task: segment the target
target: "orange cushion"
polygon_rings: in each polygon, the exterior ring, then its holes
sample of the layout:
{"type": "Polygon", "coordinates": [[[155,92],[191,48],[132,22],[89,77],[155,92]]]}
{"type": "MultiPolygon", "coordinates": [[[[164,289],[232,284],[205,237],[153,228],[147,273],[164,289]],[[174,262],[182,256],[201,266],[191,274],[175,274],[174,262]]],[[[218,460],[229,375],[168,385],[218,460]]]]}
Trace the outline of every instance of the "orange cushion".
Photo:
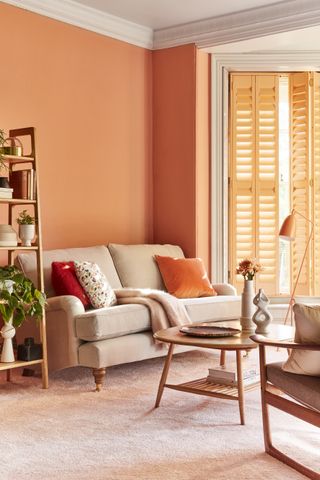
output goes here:
{"type": "Polygon", "coordinates": [[[178,298],[193,298],[218,295],[210,283],[204,266],[202,260],[199,258],[177,258],[155,255],[155,259],[157,263],[163,280],[168,292],[178,298]]]}

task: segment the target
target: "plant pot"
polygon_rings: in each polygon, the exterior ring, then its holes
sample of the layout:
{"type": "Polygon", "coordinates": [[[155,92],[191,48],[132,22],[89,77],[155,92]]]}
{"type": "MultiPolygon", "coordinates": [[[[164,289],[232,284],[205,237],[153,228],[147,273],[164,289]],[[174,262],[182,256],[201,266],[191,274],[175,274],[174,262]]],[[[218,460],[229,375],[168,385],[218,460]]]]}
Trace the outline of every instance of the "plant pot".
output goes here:
{"type": "Polygon", "coordinates": [[[26,224],[24,225],[19,225],[19,236],[21,240],[21,245],[24,246],[31,246],[31,243],[35,236],[35,225],[33,224],[26,224]]]}
{"type": "Polygon", "coordinates": [[[14,353],[13,350],[12,339],[15,335],[16,331],[12,324],[12,318],[10,321],[4,324],[1,330],[1,335],[4,340],[3,343],[2,351],[1,356],[1,362],[6,363],[10,363],[15,361],[14,353]]]}

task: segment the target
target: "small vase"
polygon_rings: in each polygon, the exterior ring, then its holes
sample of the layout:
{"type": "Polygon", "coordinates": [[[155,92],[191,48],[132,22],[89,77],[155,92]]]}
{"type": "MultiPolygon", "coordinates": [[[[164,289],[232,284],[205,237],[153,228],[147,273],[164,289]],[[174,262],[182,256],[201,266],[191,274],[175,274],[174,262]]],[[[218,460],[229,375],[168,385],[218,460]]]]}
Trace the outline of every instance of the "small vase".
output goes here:
{"type": "Polygon", "coordinates": [[[20,236],[22,246],[29,246],[33,245],[31,243],[35,235],[35,225],[33,224],[21,224],[23,225],[19,225],[19,238],[20,236]]]}
{"type": "Polygon", "coordinates": [[[267,307],[270,301],[263,291],[263,289],[259,289],[258,294],[254,297],[253,302],[257,307],[257,309],[252,319],[254,323],[255,323],[257,327],[254,333],[260,334],[264,334],[269,333],[269,326],[273,318],[267,307]]]}
{"type": "Polygon", "coordinates": [[[254,332],[255,328],[255,325],[252,320],[252,317],[255,311],[255,307],[253,301],[255,295],[254,290],[254,281],[244,279],[244,288],[243,292],[241,296],[241,312],[240,323],[243,331],[254,332]]]}
{"type": "Polygon", "coordinates": [[[1,357],[1,362],[6,363],[14,362],[15,360],[14,354],[13,350],[12,339],[15,335],[15,329],[12,324],[12,318],[10,321],[4,324],[1,330],[1,335],[4,340],[3,343],[1,357]]]}

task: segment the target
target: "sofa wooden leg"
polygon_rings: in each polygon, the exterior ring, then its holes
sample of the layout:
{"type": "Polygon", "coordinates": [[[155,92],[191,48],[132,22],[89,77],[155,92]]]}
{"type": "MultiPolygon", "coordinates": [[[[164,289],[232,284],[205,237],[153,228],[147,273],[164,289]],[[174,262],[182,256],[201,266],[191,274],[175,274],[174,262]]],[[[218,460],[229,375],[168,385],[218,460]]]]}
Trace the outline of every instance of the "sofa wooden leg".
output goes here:
{"type": "Polygon", "coordinates": [[[93,374],[95,381],[96,386],[96,390],[98,393],[101,389],[106,373],[106,368],[94,368],[93,370],[93,374]]]}

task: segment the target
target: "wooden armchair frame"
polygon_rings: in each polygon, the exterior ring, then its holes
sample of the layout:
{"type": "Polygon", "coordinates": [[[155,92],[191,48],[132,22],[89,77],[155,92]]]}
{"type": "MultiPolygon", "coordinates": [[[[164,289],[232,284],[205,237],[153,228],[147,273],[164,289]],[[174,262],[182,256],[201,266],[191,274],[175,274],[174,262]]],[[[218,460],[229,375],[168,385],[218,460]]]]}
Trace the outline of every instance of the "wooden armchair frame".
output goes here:
{"type": "Polygon", "coordinates": [[[283,462],[312,480],[320,480],[320,474],[303,465],[275,448],[272,443],[269,418],[268,405],[270,405],[309,423],[320,428],[320,411],[292,400],[282,397],[286,392],[280,390],[278,385],[274,386],[267,380],[266,371],[266,347],[269,346],[290,349],[295,349],[320,351],[320,345],[310,344],[299,344],[292,342],[279,342],[272,340],[260,335],[255,335],[250,338],[259,344],[260,371],[261,377],[261,393],[262,411],[265,451],[272,456],[283,462]]]}

